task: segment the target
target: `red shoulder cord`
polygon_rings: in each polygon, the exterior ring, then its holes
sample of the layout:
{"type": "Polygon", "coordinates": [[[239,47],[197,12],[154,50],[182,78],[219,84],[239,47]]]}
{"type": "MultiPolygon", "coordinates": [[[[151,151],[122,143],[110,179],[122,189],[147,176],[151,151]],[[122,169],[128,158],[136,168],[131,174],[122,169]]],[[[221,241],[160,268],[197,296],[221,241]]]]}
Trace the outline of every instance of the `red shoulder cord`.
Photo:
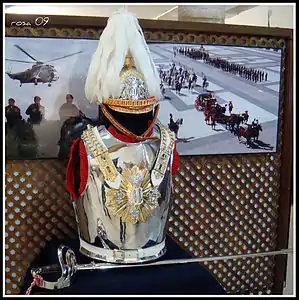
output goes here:
{"type": "Polygon", "coordinates": [[[74,179],[75,181],[74,174],[74,169],[73,162],[75,147],[78,146],[79,143],[81,138],[77,138],[79,139],[74,140],[71,147],[69,156],[69,160],[67,165],[66,174],[66,188],[69,193],[71,193],[72,197],[76,199],[78,196],[75,190],[74,179]]]}
{"type": "Polygon", "coordinates": [[[68,192],[70,192],[74,200],[75,200],[81,195],[84,190],[87,183],[88,177],[88,161],[86,149],[82,139],[80,138],[79,138],[74,141],[70,150],[70,156],[66,172],[66,188],[68,192]],[[80,158],[80,184],[79,189],[77,192],[75,189],[75,181],[74,156],[79,154],[80,158]]]}
{"type": "Polygon", "coordinates": [[[176,142],[174,145],[173,153],[172,170],[172,174],[174,177],[177,173],[179,168],[180,162],[180,158],[179,154],[176,149],[176,142]]]}

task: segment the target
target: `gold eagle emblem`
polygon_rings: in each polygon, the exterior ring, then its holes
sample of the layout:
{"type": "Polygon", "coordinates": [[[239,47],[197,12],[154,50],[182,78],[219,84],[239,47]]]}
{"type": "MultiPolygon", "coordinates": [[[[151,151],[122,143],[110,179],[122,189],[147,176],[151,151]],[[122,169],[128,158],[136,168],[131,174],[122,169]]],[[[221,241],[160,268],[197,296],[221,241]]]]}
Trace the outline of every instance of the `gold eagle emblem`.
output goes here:
{"type": "Polygon", "coordinates": [[[149,172],[145,169],[141,169],[137,166],[130,168],[124,168],[122,174],[122,181],[119,189],[108,188],[106,196],[106,205],[110,212],[115,216],[121,217],[124,222],[128,222],[135,225],[138,222],[145,222],[148,217],[153,215],[153,210],[159,205],[158,200],[161,196],[161,195],[157,187],[152,186],[149,172]]]}

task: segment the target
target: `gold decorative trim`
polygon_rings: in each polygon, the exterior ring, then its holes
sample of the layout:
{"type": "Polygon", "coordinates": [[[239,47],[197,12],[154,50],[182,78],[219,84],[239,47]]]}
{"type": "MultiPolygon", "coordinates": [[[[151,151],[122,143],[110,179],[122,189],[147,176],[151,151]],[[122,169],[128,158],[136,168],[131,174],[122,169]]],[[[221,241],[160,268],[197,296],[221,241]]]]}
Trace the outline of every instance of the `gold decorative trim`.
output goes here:
{"type": "Polygon", "coordinates": [[[155,98],[154,96],[147,99],[141,100],[120,99],[109,98],[103,101],[102,103],[107,105],[111,109],[119,112],[137,114],[146,113],[154,110],[154,107],[157,102],[156,97],[155,98]]]}
{"type": "Polygon", "coordinates": [[[162,125],[158,123],[161,134],[161,141],[160,148],[157,157],[152,173],[145,169],[140,169],[136,166],[130,169],[124,167],[122,174],[118,172],[108,152],[107,148],[100,139],[96,136],[94,127],[88,125],[82,136],[89,150],[98,161],[98,165],[106,181],[115,181],[120,175],[121,181],[119,188],[111,187],[107,188],[107,207],[111,209],[111,213],[115,216],[122,218],[123,222],[134,224],[138,222],[145,222],[147,218],[153,214],[153,210],[158,206],[158,200],[161,196],[158,188],[164,177],[173,148],[174,142],[174,137],[172,133],[162,125]]]}
{"type": "MultiPolygon", "coordinates": [[[[199,32],[190,33],[186,34],[181,32],[171,32],[155,30],[145,30],[144,33],[146,40],[151,41],[164,41],[185,43],[206,44],[222,44],[239,46],[270,47],[276,49],[284,49],[286,46],[286,40],[282,38],[272,38],[260,36],[255,36],[251,37],[245,36],[215,35],[203,34],[199,32]]],[[[92,29],[68,28],[38,28],[24,27],[22,28],[13,26],[5,28],[5,36],[10,37],[22,36],[33,37],[46,37],[69,38],[83,38],[98,39],[103,31],[102,29],[96,30],[92,29]]]]}
{"type": "Polygon", "coordinates": [[[103,104],[105,104],[115,106],[119,106],[138,107],[142,107],[146,106],[153,105],[157,102],[156,97],[155,98],[154,96],[147,99],[141,100],[120,99],[109,98],[105,100],[103,100],[103,104]]]}
{"type": "Polygon", "coordinates": [[[95,135],[93,129],[93,127],[89,124],[88,123],[87,128],[84,132],[83,131],[82,138],[85,142],[89,150],[97,160],[98,162],[99,167],[106,181],[115,181],[117,178],[118,172],[108,152],[108,150],[105,145],[101,143],[95,135]]]}
{"type": "Polygon", "coordinates": [[[140,114],[147,113],[153,111],[154,107],[153,106],[145,107],[147,108],[142,108],[136,107],[138,108],[121,107],[113,106],[108,106],[113,110],[119,112],[131,114],[140,114]]]}
{"type": "Polygon", "coordinates": [[[175,139],[174,133],[172,132],[166,127],[159,123],[157,123],[158,128],[159,127],[161,134],[161,145],[168,145],[168,147],[160,147],[159,153],[154,168],[152,172],[152,178],[155,178],[155,182],[157,179],[158,181],[162,180],[166,171],[169,158],[173,150],[175,139]]]}

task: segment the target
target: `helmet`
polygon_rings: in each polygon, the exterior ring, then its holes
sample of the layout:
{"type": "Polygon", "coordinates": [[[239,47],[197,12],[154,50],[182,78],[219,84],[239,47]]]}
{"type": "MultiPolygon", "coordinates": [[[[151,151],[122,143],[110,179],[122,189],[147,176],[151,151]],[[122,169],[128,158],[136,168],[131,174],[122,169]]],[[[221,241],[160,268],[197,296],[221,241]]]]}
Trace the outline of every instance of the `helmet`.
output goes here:
{"type": "MultiPolygon", "coordinates": [[[[87,76],[85,87],[85,91],[86,97],[89,102],[96,102],[103,108],[108,107],[112,110],[124,113],[140,114],[153,111],[161,95],[160,86],[160,78],[156,67],[150,55],[150,51],[147,45],[141,28],[135,15],[126,11],[117,11],[108,19],[108,23],[101,35],[97,49],[92,58],[87,76]]],[[[103,113],[107,110],[102,109],[103,113]]]]}
{"type": "Polygon", "coordinates": [[[99,171],[88,172],[88,182],[89,186],[74,203],[80,238],[80,252],[95,259],[116,263],[135,263],[156,259],[166,252],[165,241],[167,220],[171,206],[171,159],[175,138],[168,127],[161,125],[156,119],[160,94],[160,79],[136,16],[128,12],[115,12],[108,20],[107,26],[102,33],[97,49],[92,58],[86,81],[85,92],[88,101],[99,103],[102,112],[110,123],[119,131],[127,136],[142,141],[128,145],[122,142],[107,129],[105,125],[98,128],[89,126],[82,136],[87,155],[87,159],[91,169],[99,171]],[[142,121],[147,124],[147,115],[151,115],[151,124],[145,132],[152,129],[152,134],[147,141],[147,134],[138,135],[134,134],[117,120],[119,115],[140,127],[142,121]],[[154,120],[151,112],[155,108],[154,120]],[[162,141],[157,143],[156,137],[162,141]],[[146,113],[146,117],[141,114],[146,113]]]}

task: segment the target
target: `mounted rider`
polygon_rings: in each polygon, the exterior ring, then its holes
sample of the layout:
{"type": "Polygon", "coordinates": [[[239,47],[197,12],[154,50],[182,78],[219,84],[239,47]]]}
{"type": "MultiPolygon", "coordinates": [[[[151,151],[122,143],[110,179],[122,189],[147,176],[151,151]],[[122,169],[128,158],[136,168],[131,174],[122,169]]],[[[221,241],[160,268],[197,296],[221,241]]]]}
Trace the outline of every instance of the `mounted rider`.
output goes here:
{"type": "Polygon", "coordinates": [[[229,101],[228,109],[229,109],[230,114],[231,114],[233,109],[233,105],[232,101],[229,101]]]}
{"type": "Polygon", "coordinates": [[[248,110],[245,110],[245,111],[242,115],[244,119],[244,123],[247,124],[249,117],[248,110]]]}
{"type": "Polygon", "coordinates": [[[252,125],[253,127],[258,126],[259,122],[258,119],[254,118],[253,122],[252,120],[252,125]]]}

